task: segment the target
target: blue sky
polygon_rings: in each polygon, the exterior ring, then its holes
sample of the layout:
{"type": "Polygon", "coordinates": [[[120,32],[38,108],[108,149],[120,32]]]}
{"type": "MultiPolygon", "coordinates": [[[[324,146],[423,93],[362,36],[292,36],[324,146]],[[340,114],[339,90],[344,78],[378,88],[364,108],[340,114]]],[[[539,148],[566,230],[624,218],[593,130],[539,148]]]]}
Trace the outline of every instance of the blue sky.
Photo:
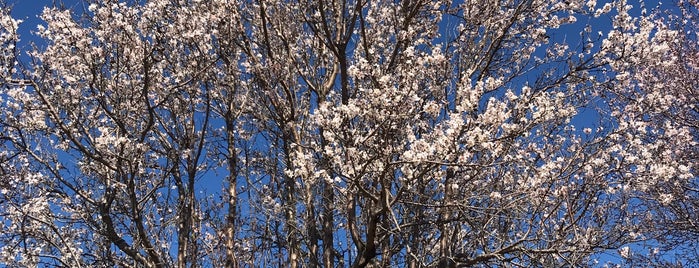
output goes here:
{"type": "MultiPolygon", "coordinates": [[[[15,19],[19,19],[23,21],[19,27],[20,41],[19,48],[26,51],[26,46],[30,44],[30,42],[38,40],[31,33],[36,29],[37,25],[42,24],[42,20],[40,19],[40,15],[44,7],[51,6],[54,1],[50,0],[6,0],[12,7],[12,14],[15,19]]],[[[73,9],[82,9],[83,2],[82,4],[80,0],[64,0],[63,2],[65,7],[73,9]]]]}

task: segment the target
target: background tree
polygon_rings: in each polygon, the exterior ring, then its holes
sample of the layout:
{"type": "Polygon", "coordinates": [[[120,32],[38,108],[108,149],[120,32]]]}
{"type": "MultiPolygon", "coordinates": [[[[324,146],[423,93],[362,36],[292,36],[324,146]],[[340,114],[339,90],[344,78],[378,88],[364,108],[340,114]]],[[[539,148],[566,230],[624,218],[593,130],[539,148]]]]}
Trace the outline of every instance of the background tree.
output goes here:
{"type": "Polygon", "coordinates": [[[632,133],[638,145],[643,144],[643,149],[628,150],[628,160],[636,161],[634,155],[649,153],[661,158],[664,165],[647,162],[636,165],[639,170],[633,193],[648,216],[642,221],[648,228],[647,238],[658,241],[647,245],[648,252],[639,252],[628,259],[631,264],[649,263],[698,265],[696,246],[698,241],[699,183],[696,176],[687,175],[686,170],[697,171],[699,131],[699,100],[698,81],[699,51],[697,47],[697,19],[699,3],[695,1],[679,1],[673,10],[657,9],[649,10],[650,16],[640,20],[620,22],[631,27],[622,28],[614,34],[617,45],[609,45],[618,51],[625,50],[626,57],[610,65],[619,72],[613,92],[618,114],[622,112],[630,127],[638,129],[632,133]],[[645,145],[656,144],[653,149],[645,145]]]}
{"type": "Polygon", "coordinates": [[[182,267],[213,266],[369,267],[542,266],[594,266],[601,252],[615,251],[628,261],[644,256],[628,247],[647,241],[662,246],[679,241],[689,246],[696,242],[696,95],[683,79],[696,76],[696,25],[673,16],[696,14],[696,2],[679,3],[680,13],[637,15],[627,2],[509,0],[495,1],[173,1],[93,1],[86,1],[84,10],[45,9],[36,34],[41,39],[29,50],[18,48],[17,23],[3,7],[0,32],[2,85],[0,209],[0,263],[11,265],[182,267]],[[23,52],[30,55],[19,64],[16,60],[23,52]]]}

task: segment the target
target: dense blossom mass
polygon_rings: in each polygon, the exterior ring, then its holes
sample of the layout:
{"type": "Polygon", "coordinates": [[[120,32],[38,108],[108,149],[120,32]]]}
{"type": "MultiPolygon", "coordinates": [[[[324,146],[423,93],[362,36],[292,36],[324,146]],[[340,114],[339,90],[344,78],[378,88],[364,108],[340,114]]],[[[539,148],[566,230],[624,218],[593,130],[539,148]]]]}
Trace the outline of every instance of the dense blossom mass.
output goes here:
{"type": "Polygon", "coordinates": [[[697,265],[699,240],[699,46],[697,34],[699,1],[681,0],[655,6],[640,1],[534,0],[397,1],[331,0],[282,1],[198,0],[85,0],[71,6],[44,8],[39,25],[27,25],[12,16],[12,2],[0,0],[0,265],[11,267],[540,267],[697,265]],[[31,27],[31,36],[18,36],[19,27],[31,27]],[[21,45],[20,38],[34,41],[21,45]]]}

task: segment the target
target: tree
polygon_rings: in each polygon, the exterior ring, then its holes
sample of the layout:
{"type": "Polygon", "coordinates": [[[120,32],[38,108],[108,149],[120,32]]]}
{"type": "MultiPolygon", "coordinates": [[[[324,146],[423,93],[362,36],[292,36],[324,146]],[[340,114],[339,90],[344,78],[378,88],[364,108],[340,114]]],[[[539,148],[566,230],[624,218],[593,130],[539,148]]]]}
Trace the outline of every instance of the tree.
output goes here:
{"type": "MultiPolygon", "coordinates": [[[[635,15],[625,0],[596,5],[595,1],[324,1],[106,1],[85,1],[85,10],[45,9],[33,49],[18,48],[17,23],[3,6],[0,33],[2,86],[0,202],[0,262],[9,265],[180,267],[215,266],[365,267],[548,266],[594,265],[600,252],[618,249],[621,258],[631,257],[628,246],[651,240],[662,245],[687,232],[697,234],[692,221],[696,206],[696,98],[686,97],[681,75],[695,77],[695,61],[679,61],[694,52],[695,25],[687,24],[678,29],[658,13],[635,15]],[[669,225],[682,232],[663,233],[669,225]],[[574,38],[563,33],[574,28],[574,38]]],[[[682,242],[696,243],[696,235],[682,242]]]]}
{"type": "MultiPolygon", "coordinates": [[[[611,67],[619,72],[617,84],[612,91],[618,104],[619,111],[624,113],[629,123],[639,130],[633,132],[645,149],[650,142],[656,144],[655,150],[650,153],[662,158],[664,163],[674,163],[665,167],[648,162],[636,165],[646,173],[639,172],[638,181],[634,193],[649,215],[643,222],[648,228],[648,237],[659,240],[659,244],[650,244],[650,254],[638,254],[631,259],[640,259],[641,263],[655,262],[664,263],[669,262],[658,256],[664,253],[672,255],[672,261],[683,263],[689,266],[696,265],[699,257],[696,247],[699,240],[699,180],[684,171],[689,170],[696,172],[697,168],[696,160],[699,156],[697,144],[699,137],[699,90],[699,78],[697,70],[699,62],[699,51],[697,47],[697,17],[699,6],[698,1],[678,1],[675,12],[659,9],[652,10],[650,17],[626,24],[636,26],[619,31],[621,38],[616,46],[616,52],[624,46],[635,50],[611,67]],[[665,168],[664,177],[657,173],[665,168]]],[[[634,156],[631,152],[627,159],[634,156]]]]}

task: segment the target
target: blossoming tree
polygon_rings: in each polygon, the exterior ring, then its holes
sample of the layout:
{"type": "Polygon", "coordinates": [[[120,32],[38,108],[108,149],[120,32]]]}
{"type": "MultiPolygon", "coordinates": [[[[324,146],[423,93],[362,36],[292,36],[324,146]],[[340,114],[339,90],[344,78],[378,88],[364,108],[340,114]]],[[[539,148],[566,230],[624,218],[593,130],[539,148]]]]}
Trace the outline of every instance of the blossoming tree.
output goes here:
{"type": "Polygon", "coordinates": [[[699,137],[699,89],[697,37],[699,5],[696,1],[678,1],[675,13],[660,9],[652,10],[650,17],[637,19],[627,18],[619,22],[620,27],[613,34],[618,42],[609,42],[608,48],[617,56],[627,54],[610,65],[618,73],[612,93],[614,111],[623,117],[621,127],[629,129],[624,139],[626,146],[624,160],[635,165],[634,175],[626,179],[633,196],[638,199],[639,211],[646,214],[642,224],[647,227],[646,237],[661,240],[661,245],[652,244],[649,252],[630,254],[627,258],[632,265],[654,261],[662,263],[668,261],[658,256],[661,250],[671,250],[686,260],[688,266],[697,265],[699,254],[696,250],[699,232],[697,219],[699,215],[699,180],[688,171],[697,172],[696,160],[699,156],[696,143],[699,137]],[[648,159],[638,158],[638,154],[651,154],[660,159],[662,166],[648,159]]]}
{"type": "MultiPolygon", "coordinates": [[[[0,62],[2,110],[0,114],[0,264],[27,266],[245,267],[249,266],[332,267],[580,266],[596,264],[602,252],[619,250],[620,256],[630,260],[636,253],[628,246],[651,240],[660,246],[674,235],[660,232],[671,226],[696,235],[697,182],[696,173],[696,88],[681,82],[689,76],[696,82],[696,24],[676,25],[663,13],[637,14],[627,1],[542,1],[538,0],[464,1],[188,1],[138,1],[90,0],[71,9],[45,8],[32,48],[18,47],[18,21],[9,16],[10,9],[2,4],[0,62]]],[[[696,12],[697,2],[683,2],[681,12],[696,12]]]]}

